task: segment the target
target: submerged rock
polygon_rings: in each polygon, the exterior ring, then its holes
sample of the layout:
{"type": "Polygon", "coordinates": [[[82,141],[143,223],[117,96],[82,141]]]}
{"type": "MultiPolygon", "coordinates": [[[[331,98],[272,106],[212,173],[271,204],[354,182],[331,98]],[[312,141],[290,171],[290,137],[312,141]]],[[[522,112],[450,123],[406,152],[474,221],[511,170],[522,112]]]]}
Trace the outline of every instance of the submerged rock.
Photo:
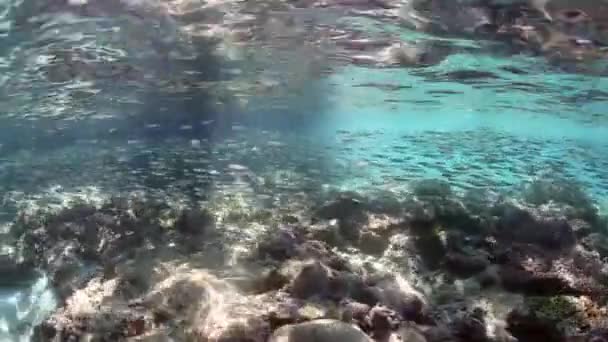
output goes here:
{"type": "Polygon", "coordinates": [[[23,232],[23,254],[26,260],[46,271],[62,297],[67,297],[74,290],[83,286],[98,271],[136,254],[137,250],[146,244],[167,244],[168,236],[163,236],[162,227],[146,218],[136,219],[126,208],[105,206],[101,209],[84,205],[62,210],[55,214],[46,215],[46,219],[30,221],[28,229],[23,229],[23,223],[17,224],[15,229],[23,232]]]}
{"type": "Polygon", "coordinates": [[[428,340],[425,336],[424,332],[419,327],[414,324],[407,324],[400,327],[388,340],[390,342],[422,342],[437,341],[437,339],[433,340],[428,340]]]}
{"type": "Polygon", "coordinates": [[[325,265],[315,261],[315,262],[304,264],[298,274],[294,279],[291,285],[291,291],[294,296],[298,298],[305,299],[309,297],[317,295],[317,296],[326,294],[329,288],[330,270],[325,265]]]}
{"type": "Polygon", "coordinates": [[[122,279],[118,278],[107,280],[97,277],[87,283],[85,287],[74,292],[66,301],[66,305],[56,312],[36,330],[39,341],[88,340],[124,341],[130,338],[146,341],[149,336],[161,338],[168,335],[178,341],[244,341],[265,342],[270,335],[270,326],[264,315],[275,303],[276,299],[271,297],[258,298],[254,296],[245,298],[227,283],[202,270],[193,269],[185,265],[170,265],[169,275],[155,274],[159,279],[150,290],[139,293],[134,299],[126,300],[120,288],[122,279]]]}
{"type": "Polygon", "coordinates": [[[283,326],[274,332],[269,341],[270,342],[334,342],[338,341],[349,342],[374,342],[367,335],[352,325],[338,320],[322,319],[299,324],[283,326]]]}
{"type": "Polygon", "coordinates": [[[415,195],[421,197],[448,197],[452,195],[451,187],[449,183],[445,181],[437,179],[428,179],[424,180],[421,180],[413,184],[412,190],[415,195]]]}
{"type": "Polygon", "coordinates": [[[536,217],[531,213],[525,210],[514,207],[507,207],[504,211],[498,223],[498,233],[502,239],[509,239],[520,242],[536,244],[547,248],[556,249],[564,249],[573,247],[576,241],[576,238],[572,228],[567,220],[547,217],[536,217]]]}
{"type": "Polygon", "coordinates": [[[272,233],[267,239],[263,239],[259,244],[257,248],[257,253],[260,258],[269,257],[278,260],[285,260],[294,256],[297,254],[297,248],[301,240],[293,229],[280,229],[272,233]]]}
{"type": "Polygon", "coordinates": [[[370,306],[366,304],[357,302],[346,302],[341,306],[342,313],[341,317],[342,321],[349,323],[353,320],[357,322],[360,326],[366,323],[365,321],[369,311],[372,310],[370,306]]]}
{"type": "Polygon", "coordinates": [[[388,247],[390,242],[388,237],[384,236],[373,231],[365,230],[361,232],[358,244],[359,247],[362,252],[374,255],[381,255],[388,247]]]}
{"type": "Polygon", "coordinates": [[[523,194],[525,200],[537,206],[550,203],[557,203],[570,206],[571,208],[567,214],[573,218],[579,218],[593,222],[597,219],[597,209],[595,208],[591,199],[583,190],[583,186],[571,180],[537,180],[526,187],[523,194]]]}
{"type": "Polygon", "coordinates": [[[326,220],[337,219],[340,235],[347,239],[356,241],[359,235],[361,227],[367,223],[366,206],[364,202],[357,195],[346,194],[342,194],[337,198],[325,204],[316,210],[316,217],[326,220]]]}
{"type": "Polygon", "coordinates": [[[597,252],[601,257],[606,258],[608,257],[608,236],[600,233],[592,233],[582,239],[581,244],[586,247],[597,252]]]}
{"type": "Polygon", "coordinates": [[[445,257],[445,261],[444,261],[446,270],[460,277],[467,278],[484,271],[490,264],[488,258],[482,255],[467,255],[463,253],[450,252],[445,257]]]}
{"type": "Polygon", "coordinates": [[[577,248],[573,249],[567,253],[560,252],[529,244],[512,243],[505,250],[495,255],[497,261],[500,265],[498,272],[503,287],[510,291],[533,295],[556,295],[560,294],[581,295],[588,295],[598,299],[604,297],[608,294],[608,290],[602,281],[601,273],[603,268],[601,264],[590,264],[585,267],[578,266],[586,257],[577,248]]]}
{"type": "Polygon", "coordinates": [[[127,303],[116,298],[113,292],[118,284],[116,280],[104,281],[98,277],[88,283],[84,289],[76,290],[72,296],[67,299],[66,305],[57,311],[37,328],[36,336],[39,341],[49,341],[78,340],[92,338],[111,340],[120,340],[130,336],[135,336],[143,333],[146,326],[152,323],[146,321],[143,310],[128,307],[127,303]],[[113,297],[113,300],[108,300],[113,297]]]}
{"type": "Polygon", "coordinates": [[[372,332],[372,336],[376,339],[384,339],[390,335],[392,330],[394,330],[398,327],[399,318],[398,314],[389,308],[377,305],[371,309],[368,313],[366,320],[367,325],[369,330],[372,332]]]}
{"type": "Polygon", "coordinates": [[[258,278],[252,281],[247,288],[249,290],[254,293],[263,293],[275,290],[279,290],[289,283],[289,278],[278,269],[272,269],[265,272],[258,278]]]}
{"type": "Polygon", "coordinates": [[[214,227],[215,221],[213,215],[209,212],[205,210],[188,209],[183,211],[176,222],[176,226],[177,230],[185,234],[198,235],[209,234],[214,227]]]}
{"type": "Polygon", "coordinates": [[[565,341],[565,337],[552,322],[541,319],[525,311],[515,310],[509,313],[507,320],[508,326],[508,331],[521,342],[546,341],[554,341],[556,342],[565,341]]]}
{"type": "Polygon", "coordinates": [[[588,297],[582,296],[578,297],[574,296],[570,296],[558,295],[559,296],[537,297],[532,296],[526,298],[524,307],[516,308],[516,312],[520,314],[524,314],[529,318],[531,322],[552,326],[555,330],[554,334],[570,337],[582,335],[590,331],[598,331],[605,328],[608,318],[608,309],[594,302],[588,297]]]}
{"type": "Polygon", "coordinates": [[[325,204],[317,209],[317,217],[328,220],[333,219],[344,219],[362,215],[365,206],[361,198],[354,194],[342,194],[335,199],[325,204]]]}
{"type": "Polygon", "coordinates": [[[481,309],[476,309],[469,313],[466,313],[456,317],[452,323],[452,330],[454,331],[454,335],[463,341],[478,342],[485,342],[489,340],[484,314],[481,309]]]}
{"type": "Polygon", "coordinates": [[[403,319],[411,321],[419,321],[423,319],[428,309],[428,305],[426,300],[422,294],[416,290],[404,279],[397,276],[391,278],[382,280],[373,286],[372,290],[376,293],[379,303],[393,310],[403,319]]]}

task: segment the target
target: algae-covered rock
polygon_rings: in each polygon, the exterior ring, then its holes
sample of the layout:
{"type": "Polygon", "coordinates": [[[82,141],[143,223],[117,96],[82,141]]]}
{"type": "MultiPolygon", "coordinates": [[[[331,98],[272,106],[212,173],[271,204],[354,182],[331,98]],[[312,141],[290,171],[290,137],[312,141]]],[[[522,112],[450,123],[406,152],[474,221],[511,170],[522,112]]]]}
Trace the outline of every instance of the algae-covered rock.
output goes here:
{"type": "Polygon", "coordinates": [[[538,297],[533,296],[525,298],[525,307],[516,309],[511,315],[511,324],[514,334],[518,337],[532,338],[534,329],[538,332],[544,330],[547,336],[554,336],[554,338],[565,338],[571,336],[577,336],[586,334],[589,330],[595,330],[604,328],[608,321],[608,309],[598,304],[586,296],[560,296],[538,297]]]}

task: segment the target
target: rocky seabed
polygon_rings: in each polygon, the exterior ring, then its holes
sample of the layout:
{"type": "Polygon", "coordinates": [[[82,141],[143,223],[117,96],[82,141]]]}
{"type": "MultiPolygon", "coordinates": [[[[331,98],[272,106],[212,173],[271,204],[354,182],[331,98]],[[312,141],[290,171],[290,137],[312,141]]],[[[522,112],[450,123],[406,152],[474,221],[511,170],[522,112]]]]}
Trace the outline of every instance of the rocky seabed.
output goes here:
{"type": "Polygon", "coordinates": [[[210,208],[173,208],[156,201],[133,198],[113,198],[98,206],[82,203],[51,212],[23,212],[10,228],[17,241],[14,253],[2,263],[24,278],[38,270],[45,272],[57,296],[58,308],[33,329],[35,341],[265,341],[277,342],[374,341],[608,341],[607,281],[608,277],[606,223],[594,208],[552,203],[529,205],[509,199],[461,198],[451,193],[448,185],[437,181],[422,181],[404,198],[383,198],[351,193],[335,193],[296,213],[273,210],[219,216],[210,208]]]}

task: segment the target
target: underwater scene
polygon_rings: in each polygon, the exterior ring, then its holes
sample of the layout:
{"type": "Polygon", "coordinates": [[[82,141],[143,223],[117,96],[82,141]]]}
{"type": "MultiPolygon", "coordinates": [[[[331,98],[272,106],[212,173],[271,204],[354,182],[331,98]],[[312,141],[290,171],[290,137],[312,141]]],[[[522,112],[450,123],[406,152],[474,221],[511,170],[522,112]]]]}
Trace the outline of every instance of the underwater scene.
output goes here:
{"type": "Polygon", "coordinates": [[[608,0],[0,0],[0,342],[50,341],[247,342],[439,342],[608,342],[608,0]]]}

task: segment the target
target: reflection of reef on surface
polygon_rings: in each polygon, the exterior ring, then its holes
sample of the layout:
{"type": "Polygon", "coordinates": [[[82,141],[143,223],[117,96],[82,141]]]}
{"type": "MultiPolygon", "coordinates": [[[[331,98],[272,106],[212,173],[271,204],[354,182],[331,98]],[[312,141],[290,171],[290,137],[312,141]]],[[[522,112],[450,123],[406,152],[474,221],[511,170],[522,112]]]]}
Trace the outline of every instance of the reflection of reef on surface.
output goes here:
{"type": "MultiPolygon", "coordinates": [[[[25,264],[45,270],[58,294],[59,309],[35,330],[42,342],[75,337],[123,340],[129,337],[202,341],[223,341],[230,338],[241,341],[302,341],[314,334],[323,341],[390,341],[398,337],[417,336],[422,341],[535,341],[540,336],[551,336],[553,341],[586,341],[592,338],[606,338],[608,264],[605,252],[591,243],[603,228],[591,223],[602,221],[596,218],[561,215],[541,204],[521,203],[506,199],[476,202],[456,195],[446,183],[426,179],[412,185],[411,194],[328,192],[313,199],[301,197],[290,206],[258,207],[227,192],[212,198],[205,207],[170,204],[138,197],[117,197],[96,203],[73,204],[53,212],[25,211],[10,228],[25,264]]],[[[547,187],[530,187],[526,196],[533,198],[572,198],[578,190],[566,195],[562,187],[554,194],[547,187]]],[[[577,212],[588,212],[572,203],[577,212]]]]}
{"type": "MultiPolygon", "coordinates": [[[[285,112],[301,126],[316,121],[305,119],[322,114],[330,106],[333,88],[325,81],[347,66],[379,68],[407,67],[418,80],[431,83],[454,82],[503,91],[549,92],[563,103],[575,101],[581,90],[532,77],[546,72],[537,59],[524,57],[541,55],[557,67],[550,70],[597,75],[605,75],[606,9],[593,11],[590,2],[546,1],[543,10],[532,1],[441,2],[426,0],[408,1],[405,5],[398,1],[266,1],[254,3],[231,1],[200,3],[185,0],[141,2],[92,0],[85,3],[58,1],[47,4],[40,1],[31,0],[18,3],[0,19],[7,27],[7,44],[0,52],[4,60],[1,98],[8,109],[3,112],[3,126],[16,129],[3,136],[4,149],[65,144],[83,136],[118,137],[148,136],[147,125],[162,127],[153,134],[177,135],[181,127],[188,126],[200,133],[228,127],[239,113],[273,113],[279,119],[285,112]],[[445,59],[473,56],[483,59],[487,56],[509,57],[509,65],[482,64],[453,69],[445,59]],[[521,82],[510,79],[514,75],[531,79],[521,82]],[[211,126],[200,124],[215,119],[211,126]]],[[[606,98],[599,86],[583,95],[589,100],[606,98]]],[[[434,89],[433,97],[442,98],[456,90],[434,89]]],[[[367,85],[382,89],[385,84],[367,85]]]]}

